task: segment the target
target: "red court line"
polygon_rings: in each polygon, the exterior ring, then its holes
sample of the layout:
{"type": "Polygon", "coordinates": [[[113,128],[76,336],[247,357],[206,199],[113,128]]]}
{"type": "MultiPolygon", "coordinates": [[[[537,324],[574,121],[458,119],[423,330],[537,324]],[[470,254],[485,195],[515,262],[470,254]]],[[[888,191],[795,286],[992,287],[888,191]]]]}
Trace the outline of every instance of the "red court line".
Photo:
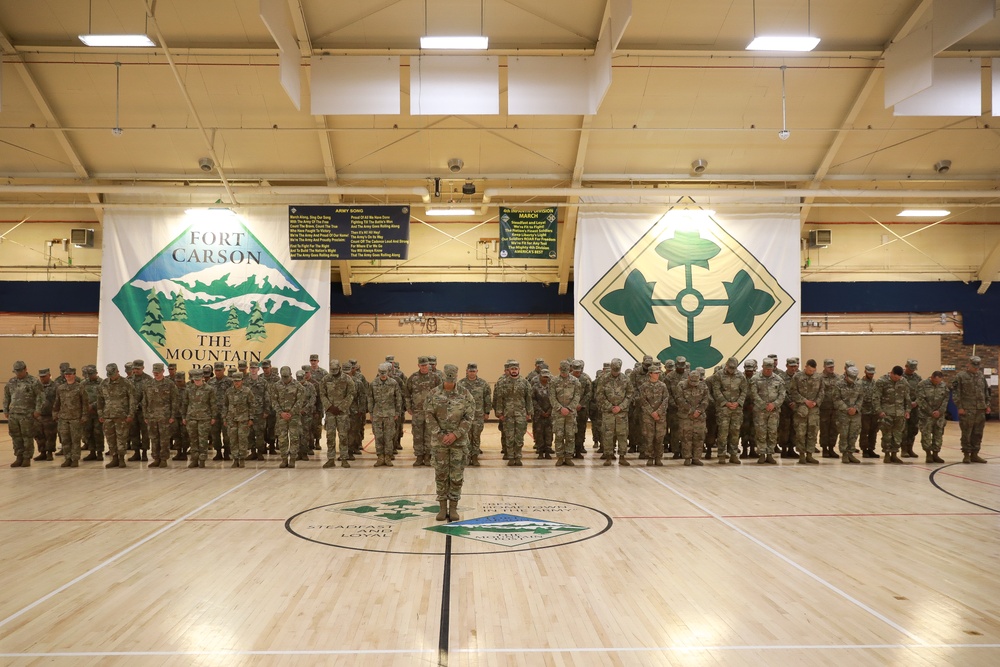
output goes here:
{"type": "MultiPolygon", "coordinates": [[[[996,513],[988,512],[967,512],[963,513],[953,512],[951,513],[840,513],[818,514],[767,514],[745,515],[719,515],[724,518],[731,519],[778,518],[821,518],[864,517],[928,517],[951,516],[986,516],[995,517],[996,513]]],[[[662,516],[614,516],[613,519],[709,519],[714,517],[706,515],[666,515],[662,516]]]]}
{"type": "MultiPolygon", "coordinates": [[[[124,523],[139,522],[171,522],[177,520],[172,518],[158,519],[130,519],[108,518],[64,518],[62,519],[0,519],[0,523],[38,523],[61,522],[75,523],[92,522],[124,523]]],[[[188,519],[187,522],[268,522],[270,521],[281,522],[287,521],[283,518],[220,518],[216,519],[208,518],[200,519],[188,519]]]]}

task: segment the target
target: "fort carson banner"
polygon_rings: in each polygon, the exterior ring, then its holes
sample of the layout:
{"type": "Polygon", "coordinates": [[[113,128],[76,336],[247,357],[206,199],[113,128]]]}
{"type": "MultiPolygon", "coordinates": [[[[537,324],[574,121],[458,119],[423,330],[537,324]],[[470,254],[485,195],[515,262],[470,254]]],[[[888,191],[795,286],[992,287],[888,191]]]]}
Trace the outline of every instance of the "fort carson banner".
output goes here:
{"type": "Polygon", "coordinates": [[[97,364],[102,375],[106,364],[115,361],[123,371],[123,362],[136,358],[145,359],[147,371],[154,361],[176,362],[181,370],[220,361],[233,368],[240,360],[255,361],[271,358],[276,366],[287,365],[297,368],[313,353],[319,353],[324,364],[329,352],[329,316],[330,286],[328,261],[292,261],[289,256],[287,208],[256,209],[245,216],[230,215],[228,211],[210,209],[188,214],[174,210],[108,211],[103,224],[104,243],[97,364]]]}
{"type": "Polygon", "coordinates": [[[778,354],[782,366],[786,357],[800,355],[800,312],[799,223],[797,215],[781,213],[701,216],[700,212],[674,211],[662,216],[614,212],[580,211],[578,223],[575,262],[575,354],[591,367],[615,357],[621,358],[626,369],[647,354],[662,361],[684,355],[692,367],[704,367],[708,373],[731,356],[759,361],[769,353],[778,354]]]}

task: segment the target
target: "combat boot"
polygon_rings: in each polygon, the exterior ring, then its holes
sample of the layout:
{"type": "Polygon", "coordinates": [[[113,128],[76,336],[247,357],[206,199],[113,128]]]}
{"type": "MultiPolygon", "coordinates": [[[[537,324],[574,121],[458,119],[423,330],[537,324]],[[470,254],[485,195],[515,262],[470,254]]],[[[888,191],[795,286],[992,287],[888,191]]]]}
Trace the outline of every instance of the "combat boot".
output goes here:
{"type": "MultiPolygon", "coordinates": [[[[607,467],[608,466],[612,466],[613,464],[613,460],[605,457],[604,461],[603,466],[607,467]]],[[[625,465],[624,462],[623,465],[625,465]]]]}
{"type": "Polygon", "coordinates": [[[132,456],[128,457],[126,461],[133,461],[131,462],[141,461],[141,455],[139,451],[135,450],[132,456]]]}
{"type": "Polygon", "coordinates": [[[246,459],[247,460],[253,461],[258,460],[258,456],[256,452],[251,452],[246,459]]]}
{"type": "Polygon", "coordinates": [[[231,465],[231,468],[239,468],[239,461],[238,459],[234,459],[231,465]]]}
{"type": "Polygon", "coordinates": [[[161,459],[159,462],[159,468],[167,468],[169,467],[168,460],[169,459],[161,459]]]}
{"type": "Polygon", "coordinates": [[[119,456],[115,455],[105,467],[109,469],[113,468],[117,468],[119,463],[119,456]]]}
{"type": "Polygon", "coordinates": [[[800,452],[799,454],[799,458],[798,463],[801,464],[806,464],[807,462],[807,456],[805,452],[800,452]]]}
{"type": "Polygon", "coordinates": [[[572,458],[568,457],[567,456],[564,460],[564,466],[575,466],[575,463],[574,463],[572,458]]]}
{"type": "Polygon", "coordinates": [[[729,459],[729,463],[732,464],[740,465],[741,463],[739,456],[737,454],[733,453],[734,454],[731,454],[729,459]]]}
{"type": "Polygon", "coordinates": [[[889,463],[894,464],[908,464],[909,462],[904,461],[894,452],[890,454],[889,463]]]}
{"type": "Polygon", "coordinates": [[[555,464],[556,467],[565,465],[565,459],[561,456],[557,456],[555,464]]]}
{"type": "Polygon", "coordinates": [[[845,451],[846,452],[842,453],[841,458],[842,462],[846,464],[850,462],[848,453],[845,451]]]}
{"type": "Polygon", "coordinates": [[[507,460],[507,464],[505,464],[509,467],[513,467],[515,465],[516,461],[512,458],[508,458],[507,460]]]}
{"type": "Polygon", "coordinates": [[[188,463],[187,468],[191,469],[192,468],[198,468],[198,463],[197,459],[193,459],[188,463]]]}
{"type": "Polygon", "coordinates": [[[348,459],[347,461],[346,459],[341,461],[341,468],[350,468],[351,466],[348,459]]]}
{"type": "Polygon", "coordinates": [[[215,461],[219,461],[223,460],[223,456],[221,450],[216,450],[216,453],[212,460],[215,461]]]}
{"type": "Polygon", "coordinates": [[[423,460],[422,456],[418,455],[415,459],[413,464],[413,467],[422,467],[423,465],[423,460]]]}
{"type": "Polygon", "coordinates": [[[884,454],[883,461],[885,463],[890,463],[891,456],[889,452],[885,452],[884,454]]]}
{"type": "Polygon", "coordinates": [[[60,465],[60,467],[65,468],[71,467],[71,465],[72,461],[68,458],[60,465]]]}
{"type": "Polygon", "coordinates": [[[21,455],[17,455],[15,459],[10,465],[11,469],[12,468],[22,467],[22,462],[23,458],[21,455]]]}
{"type": "Polygon", "coordinates": [[[326,461],[322,466],[323,469],[334,468],[336,465],[336,460],[331,458],[326,461]]]}
{"type": "Polygon", "coordinates": [[[932,452],[928,451],[925,456],[925,463],[934,463],[934,456],[932,452]]]}
{"type": "Polygon", "coordinates": [[[646,459],[646,464],[644,464],[648,467],[650,467],[654,465],[654,459],[651,457],[646,459]]]}
{"type": "Polygon", "coordinates": [[[935,463],[945,463],[945,460],[939,456],[938,452],[934,451],[936,452],[932,452],[932,456],[934,464],[935,463]]]}
{"type": "Polygon", "coordinates": [[[520,458],[515,458],[512,464],[516,467],[523,467],[522,459],[520,458]]]}
{"type": "Polygon", "coordinates": [[[127,467],[126,460],[125,458],[120,458],[118,461],[118,467],[121,468],[125,468],[127,467]]]}
{"type": "Polygon", "coordinates": [[[812,454],[813,453],[807,453],[805,462],[809,464],[819,464],[819,461],[814,458],[812,454]]]}
{"type": "Polygon", "coordinates": [[[663,463],[661,457],[656,457],[652,460],[654,461],[654,466],[662,467],[663,463]]]}
{"type": "Polygon", "coordinates": [[[92,461],[99,460],[99,458],[96,452],[94,451],[90,451],[87,456],[82,459],[85,461],[92,461]]]}
{"type": "Polygon", "coordinates": [[[768,464],[777,465],[777,461],[774,459],[773,455],[769,453],[769,454],[766,455],[765,463],[768,464]]]}
{"type": "Polygon", "coordinates": [[[722,453],[720,453],[718,457],[718,464],[723,465],[728,463],[730,459],[729,458],[726,454],[722,453]]]}
{"type": "Polygon", "coordinates": [[[384,457],[384,465],[388,467],[394,467],[393,461],[393,457],[390,455],[388,455],[384,457]]]}
{"type": "Polygon", "coordinates": [[[450,521],[460,521],[460,516],[458,510],[458,501],[454,500],[448,500],[448,516],[450,521]]]}
{"type": "Polygon", "coordinates": [[[386,465],[384,456],[379,455],[375,464],[374,463],[374,467],[383,467],[386,465]]]}
{"type": "Polygon", "coordinates": [[[631,465],[629,461],[627,459],[625,454],[621,454],[619,458],[619,465],[622,466],[629,466],[631,465]]]}
{"type": "Polygon", "coordinates": [[[704,464],[702,460],[695,456],[691,460],[691,465],[696,466],[703,466],[704,464]]]}
{"type": "Polygon", "coordinates": [[[159,468],[159,459],[155,459],[147,465],[147,468],[159,468]]]}
{"type": "Polygon", "coordinates": [[[918,458],[918,455],[914,452],[913,447],[913,443],[911,443],[905,447],[904,450],[903,456],[907,458],[918,458]]]}
{"type": "Polygon", "coordinates": [[[295,468],[296,466],[296,461],[295,457],[289,456],[288,459],[288,463],[287,467],[290,468],[295,468]]]}
{"type": "Polygon", "coordinates": [[[288,463],[288,459],[285,457],[283,457],[279,465],[280,470],[281,469],[287,468],[289,467],[288,463]]]}
{"type": "Polygon", "coordinates": [[[78,460],[75,459],[70,462],[70,467],[73,468],[78,468],[79,464],[78,460]]]}
{"type": "Polygon", "coordinates": [[[44,452],[40,452],[33,460],[37,462],[44,461],[46,460],[46,456],[44,452]]]}
{"type": "Polygon", "coordinates": [[[848,452],[847,455],[847,463],[856,464],[860,464],[861,462],[859,459],[854,456],[853,452],[848,452]]]}
{"type": "Polygon", "coordinates": [[[239,467],[241,468],[245,468],[245,463],[244,459],[240,459],[239,462],[239,467]]]}
{"type": "Polygon", "coordinates": [[[481,465],[479,461],[478,454],[473,454],[470,458],[469,465],[473,467],[480,467],[480,464],[481,465]]]}
{"type": "Polygon", "coordinates": [[[766,456],[763,454],[761,454],[758,459],[757,464],[765,464],[766,462],[766,456]]]}
{"type": "Polygon", "coordinates": [[[435,518],[437,522],[438,521],[448,521],[448,506],[446,500],[439,500],[439,511],[435,518]]]}
{"type": "Polygon", "coordinates": [[[141,454],[140,459],[142,461],[148,461],[148,455],[147,450],[141,450],[141,454]]]}
{"type": "Polygon", "coordinates": [[[989,462],[985,459],[980,457],[978,451],[972,453],[971,458],[972,463],[980,463],[985,464],[989,462]]]}

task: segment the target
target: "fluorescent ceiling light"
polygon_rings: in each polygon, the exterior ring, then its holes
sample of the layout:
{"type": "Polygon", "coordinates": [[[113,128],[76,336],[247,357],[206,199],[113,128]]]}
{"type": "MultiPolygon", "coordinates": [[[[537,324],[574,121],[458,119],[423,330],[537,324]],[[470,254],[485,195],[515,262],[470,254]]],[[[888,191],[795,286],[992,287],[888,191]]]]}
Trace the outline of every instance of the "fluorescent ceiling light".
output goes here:
{"type": "Polygon", "coordinates": [[[769,51],[788,51],[805,52],[813,50],[819,43],[820,39],[815,37],[801,36],[756,36],[753,40],[746,48],[746,50],[769,51]]]}
{"type": "Polygon", "coordinates": [[[226,207],[210,207],[206,208],[196,208],[186,209],[185,213],[189,216],[218,220],[224,220],[238,217],[235,212],[226,207]]]}
{"type": "Polygon", "coordinates": [[[485,50],[488,46],[488,37],[484,36],[422,36],[420,40],[421,49],[444,49],[467,50],[485,50]]]}
{"type": "Polygon", "coordinates": [[[430,208],[425,211],[426,215],[449,216],[470,216],[475,214],[474,210],[470,208],[430,208]]]}
{"type": "Polygon", "coordinates": [[[897,217],[944,217],[950,215],[950,211],[946,210],[914,209],[906,209],[897,214],[897,217]]]}
{"type": "Polygon", "coordinates": [[[79,35],[79,38],[85,45],[93,47],[154,47],[155,43],[145,34],[92,34],[88,35],[79,35]]]}

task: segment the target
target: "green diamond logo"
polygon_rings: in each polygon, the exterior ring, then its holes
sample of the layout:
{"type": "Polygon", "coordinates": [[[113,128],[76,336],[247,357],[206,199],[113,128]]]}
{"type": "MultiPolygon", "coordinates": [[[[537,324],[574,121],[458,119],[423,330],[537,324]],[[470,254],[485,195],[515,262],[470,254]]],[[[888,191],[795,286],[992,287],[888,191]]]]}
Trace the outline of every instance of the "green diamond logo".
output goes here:
{"type": "Polygon", "coordinates": [[[489,516],[428,527],[426,530],[498,545],[511,547],[586,530],[588,527],[571,525],[543,519],[538,519],[508,514],[495,514],[489,516]]]}
{"type": "Polygon", "coordinates": [[[244,359],[259,360],[269,357],[319,310],[319,304],[238,219],[193,224],[156,255],[122,287],[113,300],[129,324],[159,358],[166,362],[205,361],[202,352],[215,349],[214,358],[225,361],[244,359]]]}
{"type": "Polygon", "coordinates": [[[656,223],[583,297],[580,304],[612,337],[637,360],[649,353],[662,361],[684,355],[692,367],[712,368],[730,355],[742,359],[748,355],[766,334],[794,304],[794,300],[763,265],[746,249],[713,220],[705,217],[694,230],[682,222],[665,217],[656,223]]]}
{"type": "Polygon", "coordinates": [[[398,498],[393,500],[367,503],[351,507],[338,507],[327,510],[353,516],[385,522],[396,522],[436,515],[440,508],[439,503],[435,501],[414,500],[403,498],[398,498]]]}

